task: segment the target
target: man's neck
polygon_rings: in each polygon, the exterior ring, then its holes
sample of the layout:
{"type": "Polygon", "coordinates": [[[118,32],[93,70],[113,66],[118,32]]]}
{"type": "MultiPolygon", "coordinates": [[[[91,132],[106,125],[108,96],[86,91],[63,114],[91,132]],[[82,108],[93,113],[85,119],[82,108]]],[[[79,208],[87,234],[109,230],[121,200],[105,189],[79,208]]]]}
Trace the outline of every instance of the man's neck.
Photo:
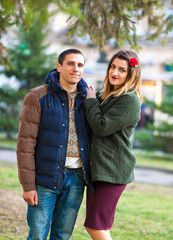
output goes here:
{"type": "Polygon", "coordinates": [[[77,85],[73,86],[69,87],[71,86],[61,86],[69,93],[75,92],[77,88],[77,85]]]}
{"type": "Polygon", "coordinates": [[[63,87],[68,93],[72,93],[72,92],[76,91],[77,87],[77,84],[72,85],[74,84],[67,84],[63,82],[62,84],[60,80],[60,84],[62,88],[63,87]]]}

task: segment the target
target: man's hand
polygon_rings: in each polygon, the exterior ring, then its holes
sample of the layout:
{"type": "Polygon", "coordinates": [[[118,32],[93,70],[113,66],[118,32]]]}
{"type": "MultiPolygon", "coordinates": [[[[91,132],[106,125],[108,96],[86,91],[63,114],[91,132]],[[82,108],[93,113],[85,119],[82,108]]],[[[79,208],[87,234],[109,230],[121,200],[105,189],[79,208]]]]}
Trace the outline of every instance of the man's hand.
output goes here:
{"type": "Polygon", "coordinates": [[[93,86],[90,86],[86,88],[87,90],[87,98],[86,96],[87,99],[92,98],[96,98],[96,95],[95,90],[93,86]]]}
{"type": "Polygon", "coordinates": [[[33,206],[33,205],[37,205],[38,201],[38,197],[37,192],[36,190],[32,190],[32,191],[25,192],[24,190],[23,195],[23,199],[29,204],[33,206]]]}

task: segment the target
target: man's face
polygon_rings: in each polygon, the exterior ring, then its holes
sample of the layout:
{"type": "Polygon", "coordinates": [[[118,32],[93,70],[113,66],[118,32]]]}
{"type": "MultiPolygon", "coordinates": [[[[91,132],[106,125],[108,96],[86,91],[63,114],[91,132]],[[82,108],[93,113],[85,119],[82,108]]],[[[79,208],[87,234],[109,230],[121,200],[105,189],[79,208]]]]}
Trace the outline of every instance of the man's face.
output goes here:
{"type": "Polygon", "coordinates": [[[80,54],[72,54],[74,53],[66,55],[66,56],[64,60],[62,66],[59,62],[57,65],[57,70],[60,74],[60,83],[62,87],[66,86],[77,85],[77,84],[80,80],[82,76],[83,72],[84,64],[84,59],[82,55],[80,54]]]}

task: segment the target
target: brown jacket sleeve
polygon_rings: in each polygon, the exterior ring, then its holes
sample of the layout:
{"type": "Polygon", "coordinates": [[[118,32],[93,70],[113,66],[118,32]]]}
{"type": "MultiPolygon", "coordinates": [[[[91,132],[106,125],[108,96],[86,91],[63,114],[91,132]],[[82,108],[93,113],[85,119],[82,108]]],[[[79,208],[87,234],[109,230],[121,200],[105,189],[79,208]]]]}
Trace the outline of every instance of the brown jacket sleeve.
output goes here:
{"type": "Polygon", "coordinates": [[[36,141],[37,136],[39,128],[41,112],[41,109],[39,101],[39,96],[32,89],[25,97],[22,110],[21,112],[19,126],[19,131],[17,145],[17,155],[18,171],[20,183],[21,183],[24,191],[28,191],[35,190],[35,161],[34,157],[36,141]]]}

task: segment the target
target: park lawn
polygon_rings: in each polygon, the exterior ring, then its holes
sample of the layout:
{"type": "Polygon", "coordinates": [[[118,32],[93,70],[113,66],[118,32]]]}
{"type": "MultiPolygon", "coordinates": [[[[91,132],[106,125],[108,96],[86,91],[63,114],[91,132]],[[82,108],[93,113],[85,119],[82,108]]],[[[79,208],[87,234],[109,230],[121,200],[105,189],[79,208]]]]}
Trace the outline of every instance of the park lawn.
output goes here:
{"type": "Polygon", "coordinates": [[[13,140],[7,140],[0,137],[0,148],[4,149],[2,148],[7,149],[12,149],[13,150],[14,149],[15,151],[17,143],[17,140],[11,139],[13,140]]]}
{"type": "MultiPolygon", "coordinates": [[[[173,235],[172,223],[173,219],[173,210],[172,206],[173,194],[173,190],[172,188],[153,185],[134,183],[130,183],[127,187],[120,200],[118,204],[115,216],[113,227],[111,231],[112,239],[119,240],[171,240],[173,235]]],[[[85,231],[82,231],[83,225],[83,220],[81,220],[85,218],[85,200],[81,207],[79,214],[79,220],[76,224],[74,234],[71,239],[74,240],[79,239],[84,240],[90,239],[85,233],[85,231]]]]}
{"type": "Polygon", "coordinates": [[[135,149],[133,151],[136,158],[136,165],[139,166],[150,167],[161,168],[167,170],[165,169],[172,170],[173,172],[173,154],[171,154],[160,152],[143,151],[135,149]]]}
{"type": "MultiPolygon", "coordinates": [[[[172,223],[173,221],[173,210],[172,206],[173,198],[173,188],[139,183],[130,183],[127,187],[118,204],[113,227],[111,231],[112,239],[119,240],[168,240],[172,239],[173,233],[172,223]]],[[[15,163],[8,163],[0,161],[0,240],[22,240],[26,239],[28,229],[26,222],[26,205],[22,198],[22,190],[17,178],[17,167],[15,163]]],[[[87,240],[91,239],[84,228],[83,225],[85,217],[85,208],[86,200],[85,202],[85,195],[80,209],[75,227],[71,240],[87,240]]]]}

